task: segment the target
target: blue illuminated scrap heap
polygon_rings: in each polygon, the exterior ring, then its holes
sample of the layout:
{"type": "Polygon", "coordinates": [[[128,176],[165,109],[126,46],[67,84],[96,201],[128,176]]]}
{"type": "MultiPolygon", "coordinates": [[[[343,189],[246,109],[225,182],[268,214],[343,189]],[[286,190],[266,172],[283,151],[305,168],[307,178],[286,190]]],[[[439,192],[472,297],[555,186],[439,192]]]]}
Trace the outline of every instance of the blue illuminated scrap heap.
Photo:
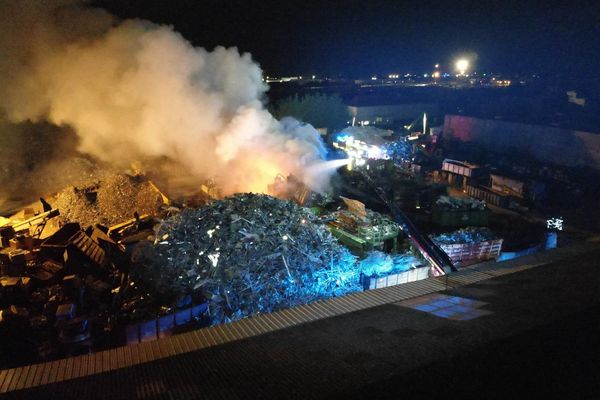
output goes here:
{"type": "Polygon", "coordinates": [[[423,263],[411,253],[404,253],[388,254],[378,251],[373,251],[368,254],[367,257],[359,262],[360,271],[366,276],[373,277],[381,277],[406,271],[416,267],[423,263]]]}
{"type": "Polygon", "coordinates": [[[478,243],[491,240],[496,238],[496,235],[489,228],[481,227],[468,227],[449,233],[445,233],[435,236],[431,235],[432,240],[438,245],[447,244],[455,244],[478,243]]]}
{"type": "Polygon", "coordinates": [[[198,209],[185,209],[178,215],[164,221],[157,230],[154,248],[156,255],[153,261],[132,270],[132,279],[146,287],[150,296],[156,297],[170,295],[174,298],[200,292],[208,302],[208,312],[213,324],[232,321],[257,313],[273,311],[362,290],[360,283],[361,273],[371,276],[406,270],[418,262],[413,257],[406,255],[391,256],[378,252],[373,253],[361,262],[336,240],[311,211],[292,202],[255,194],[239,194],[198,209]]]}
{"type": "Polygon", "coordinates": [[[404,138],[399,138],[389,143],[385,146],[387,154],[394,163],[402,163],[410,160],[412,156],[412,145],[404,138]]]}
{"type": "Polygon", "coordinates": [[[188,209],[163,223],[156,235],[155,247],[157,254],[156,261],[136,275],[156,294],[174,294],[179,296],[199,290],[209,302],[209,313],[213,323],[221,323],[239,319],[255,313],[273,311],[359,290],[360,271],[357,267],[356,258],[334,238],[326,227],[318,223],[316,217],[310,210],[289,202],[264,195],[250,194],[239,194],[198,209],[188,209]]]}

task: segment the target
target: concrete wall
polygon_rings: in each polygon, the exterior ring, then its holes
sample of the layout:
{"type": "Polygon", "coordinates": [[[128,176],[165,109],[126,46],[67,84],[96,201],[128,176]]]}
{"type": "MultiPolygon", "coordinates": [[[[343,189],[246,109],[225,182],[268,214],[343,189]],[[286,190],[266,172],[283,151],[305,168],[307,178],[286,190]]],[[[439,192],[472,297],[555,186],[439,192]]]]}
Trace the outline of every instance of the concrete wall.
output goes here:
{"type": "Polygon", "coordinates": [[[486,148],[503,151],[515,150],[528,153],[540,161],[553,163],[566,166],[588,166],[600,170],[600,134],[536,125],[531,125],[505,121],[487,120],[471,117],[452,115],[445,115],[443,138],[452,138],[467,142],[474,142],[482,145],[486,148]]]}

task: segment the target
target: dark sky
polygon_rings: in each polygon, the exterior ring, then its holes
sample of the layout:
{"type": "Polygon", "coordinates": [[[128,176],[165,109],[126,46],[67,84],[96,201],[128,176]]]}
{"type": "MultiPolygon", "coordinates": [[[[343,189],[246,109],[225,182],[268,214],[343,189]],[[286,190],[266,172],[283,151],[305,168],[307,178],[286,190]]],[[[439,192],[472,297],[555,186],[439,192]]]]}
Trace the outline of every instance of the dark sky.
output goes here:
{"type": "Polygon", "coordinates": [[[465,0],[443,1],[384,1],[380,0],[310,1],[283,0],[279,1],[193,0],[100,0],[96,2],[122,18],[138,17],[172,25],[195,45],[211,48],[216,45],[237,46],[240,50],[251,52],[267,73],[283,75],[321,73],[355,76],[381,72],[427,72],[436,62],[447,66],[455,56],[462,53],[477,54],[477,70],[550,74],[559,73],[574,76],[600,73],[600,1],[563,1],[533,0],[475,1],[465,0]]]}

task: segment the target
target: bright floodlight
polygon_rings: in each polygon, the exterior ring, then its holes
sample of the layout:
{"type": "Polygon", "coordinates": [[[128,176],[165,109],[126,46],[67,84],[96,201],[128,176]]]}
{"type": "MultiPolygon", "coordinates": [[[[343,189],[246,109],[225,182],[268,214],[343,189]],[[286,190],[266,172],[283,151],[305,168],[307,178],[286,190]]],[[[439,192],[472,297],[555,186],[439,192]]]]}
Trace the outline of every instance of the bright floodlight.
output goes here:
{"type": "Polygon", "coordinates": [[[469,61],[466,59],[458,59],[455,64],[456,68],[461,75],[464,75],[469,66],[469,61]]]}

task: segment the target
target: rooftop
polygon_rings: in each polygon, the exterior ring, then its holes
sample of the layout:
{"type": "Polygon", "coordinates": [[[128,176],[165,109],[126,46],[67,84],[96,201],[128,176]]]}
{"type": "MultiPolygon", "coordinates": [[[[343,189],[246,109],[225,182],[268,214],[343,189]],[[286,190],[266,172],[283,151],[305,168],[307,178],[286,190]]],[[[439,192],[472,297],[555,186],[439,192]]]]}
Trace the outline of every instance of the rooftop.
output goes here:
{"type": "Polygon", "coordinates": [[[538,393],[583,398],[600,393],[597,364],[600,346],[598,257],[600,253],[597,243],[585,243],[500,263],[480,264],[451,275],[394,287],[369,291],[188,333],[160,340],[84,356],[0,372],[0,392],[11,392],[7,398],[40,399],[50,393],[61,399],[104,398],[108,399],[203,398],[268,398],[391,397],[439,394],[494,396],[522,393],[521,383],[538,393]]]}

